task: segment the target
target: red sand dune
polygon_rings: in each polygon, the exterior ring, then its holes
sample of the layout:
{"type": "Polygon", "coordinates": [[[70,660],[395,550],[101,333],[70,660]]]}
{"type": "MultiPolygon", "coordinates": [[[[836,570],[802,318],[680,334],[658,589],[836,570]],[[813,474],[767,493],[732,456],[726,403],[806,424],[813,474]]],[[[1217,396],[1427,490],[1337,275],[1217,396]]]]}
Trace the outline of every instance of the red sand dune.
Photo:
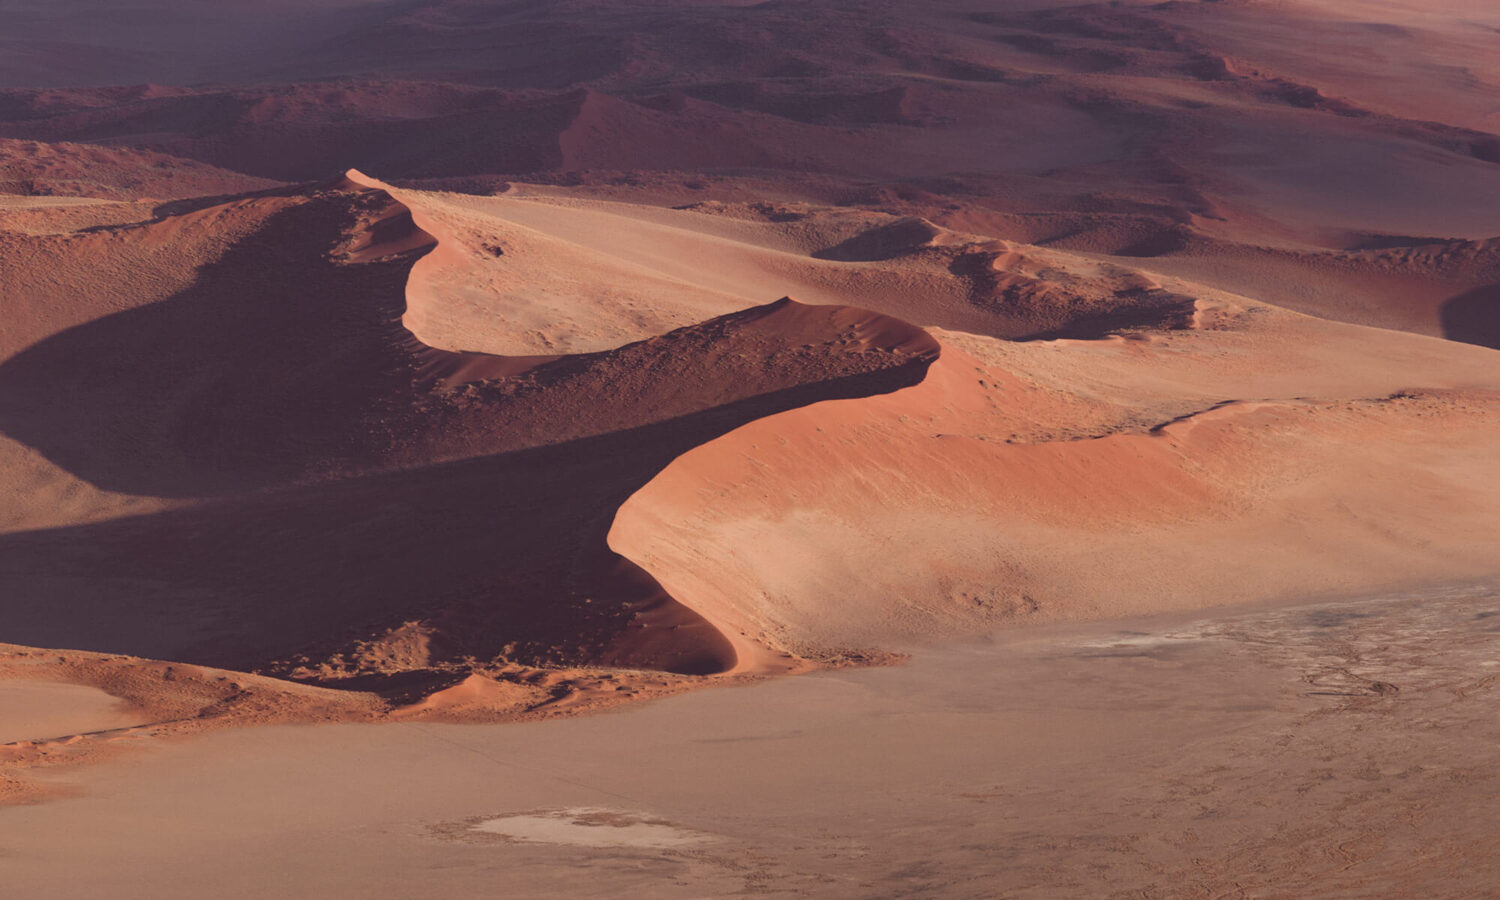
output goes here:
{"type": "Polygon", "coordinates": [[[81,272],[96,242],[123,243],[142,254],[209,218],[213,235],[243,234],[234,247],[204,246],[196,278],[173,294],[44,336],[0,366],[0,428],[63,469],[108,492],[202,501],[182,510],[0,538],[7,594],[21,599],[6,609],[8,636],[23,644],[93,649],[243,668],[329,666],[330,654],[358,652],[348,663],[358,672],[383,670],[383,644],[416,622],[428,648],[404,668],[430,668],[464,660],[639,663],[683,671],[716,670],[734,663],[718,637],[602,544],[610,510],[676,455],[754,417],[820,400],[892,390],[918,381],[936,346],[920,329],[861,310],[777,302],[605,352],[560,358],[512,377],[507,359],[426,347],[400,324],[408,271],[434,244],[387,192],[344,181],[306,191],[275,191],[146,224],[97,232],[41,258],[49,271],[81,272]]]}
{"type": "MultiPolygon", "coordinates": [[[[1483,465],[1493,424],[1489,351],[1303,318],[1250,301],[1066,254],[949,232],[925,221],[806,209],[795,216],[719,207],[677,211],[548,197],[475,199],[396,190],[355,172],[336,182],[244,196],[130,225],[18,241],[7,275],[36,306],[0,372],[0,430],[37,453],[30,477],[79,478],[96,497],[59,527],[0,537],[12,640],[337,680],[529,665],[630,664],[687,672],[758,669],[788,655],[821,658],[1029,617],[1067,618],[1322,590],[1354,590],[1486,568],[1475,526],[1494,514],[1493,498],[1449,473],[1483,465]],[[702,298],[714,276],[763,292],[783,286],[1030,343],[955,333],[933,372],[940,341],[888,314],[783,301],[668,331],[672,306],[649,306],[659,285],[702,298]],[[1430,481],[1406,477],[1403,490],[1471,513],[1365,535],[1352,524],[1406,501],[1382,472],[1438,467],[1430,481]],[[1370,472],[1338,462],[1385,428],[1390,448],[1370,472]],[[1298,505],[1263,484],[1287,481],[1329,521],[1290,527],[1298,505]],[[1255,561],[1287,539],[1280,575],[1249,578],[1255,561]],[[135,498],[162,498],[146,517],[114,519],[135,498]],[[526,316],[496,315],[512,293],[533,301],[526,316]],[[1280,436],[1236,438],[1242,415],[1280,436]],[[1423,436],[1419,416],[1446,422],[1441,442],[1423,436]],[[608,311],[623,304],[656,317],[636,322],[608,311]],[[1325,545],[1301,537],[1312,526],[1341,538],[1325,545]],[[851,573],[880,571],[878,594],[851,573]],[[139,286],[115,300],[101,282],[139,286]],[[487,268],[501,290],[476,291],[487,268]]],[[[680,315],[689,320],[746,302],[726,294],[680,315]]]]}
{"type": "Polygon", "coordinates": [[[1316,595],[1343,595],[1491,575],[1500,490],[1480,475],[1493,461],[1498,403],[1491,350],[1458,351],[1437,341],[1317,322],[1247,304],[1211,310],[1198,330],[1136,340],[1008,345],[964,335],[943,336],[943,355],[920,385],[883,397],[824,403],[759,420],[684,455],[624,504],[609,535],[612,548],[646,567],[669,592],[748,645],[814,655],[836,648],[901,647],[1001,626],[1316,595]]]}

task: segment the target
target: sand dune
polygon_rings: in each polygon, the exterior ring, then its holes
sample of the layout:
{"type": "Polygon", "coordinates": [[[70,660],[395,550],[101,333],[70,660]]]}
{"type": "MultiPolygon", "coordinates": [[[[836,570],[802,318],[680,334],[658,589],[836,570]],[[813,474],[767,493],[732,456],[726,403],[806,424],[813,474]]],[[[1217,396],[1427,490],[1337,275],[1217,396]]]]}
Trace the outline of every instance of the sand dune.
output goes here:
{"type": "MultiPolygon", "coordinates": [[[[302,191],[276,191],[97,236],[144,251],[205,218],[229,221],[211,231],[221,237],[241,226],[245,238],[214,259],[206,246],[197,278],[173,294],[37,340],[0,367],[0,428],[90,484],[118,494],[175,498],[183,510],[2,537],[9,636],[25,644],[108,651],[240,668],[319,671],[330,677],[489,662],[630,663],[692,672],[732,667],[734,658],[720,637],[603,544],[610,511],[675,456],[755,417],[821,400],[888,391],[917,382],[937,347],[920,329],[862,310],[779,301],[600,353],[527,363],[525,376],[498,377],[515,366],[505,358],[425,346],[401,325],[408,284],[426,260],[460,252],[438,244],[389,193],[354,172],[352,178],[302,191]],[[120,345],[152,349],[124,359],[109,350],[120,345]],[[423,646],[414,656],[396,647],[414,640],[423,646]],[[358,585],[348,582],[350,566],[364,571],[358,585]]],[[[56,249],[76,258],[56,268],[75,271],[94,245],[86,239],[56,249]]],[[[417,283],[406,315],[422,319],[424,295],[417,283]]]]}
{"type": "Polygon", "coordinates": [[[1493,568],[1494,522],[1500,497],[1482,474],[1492,465],[1497,395],[1489,351],[1460,352],[1441,342],[1322,323],[1251,305],[1233,313],[1214,309],[1202,330],[1140,340],[1009,345],[965,335],[940,335],[944,354],[921,385],[884,397],[820,404],[760,420],[682,456],[623,506],[610,533],[611,546],[651,572],[670,593],[726,629],[765,646],[810,655],[870,647],[908,646],[1010,624],[1101,617],[1221,603],[1382,591],[1425,582],[1487,577],[1493,568]]]}
{"type": "Polygon", "coordinates": [[[1,537],[13,640],[331,679],[427,674],[435,686],[466,666],[632,664],[686,672],[749,671],[1035,618],[1075,618],[1313,591],[1348,591],[1487,569],[1482,526],[1495,511],[1477,476],[1493,429],[1489,351],[1306,318],[1211,289],[1084,257],[947,230],[924,220],[818,208],[713,205],[674,210],[524,191],[490,198],[400,190],[354,171],[336,181],[227,199],[131,225],[19,241],[9,276],[38,306],[0,370],[0,430],[41,454],[24,458],[37,482],[77,478],[86,498],[61,522],[45,489],[19,496],[18,524],[69,526],[1,537]],[[1361,524],[1418,501],[1455,510],[1444,525],[1405,512],[1384,530],[1361,524]],[[121,283],[121,265],[148,274],[123,310],[93,278],[121,283]],[[1339,460],[1380,433],[1388,450],[1355,470],[1339,460]],[[751,304],[786,290],[845,305],[751,304]],[[1275,577],[1246,575],[1271,546],[1286,558],[1275,577]],[[893,589],[865,608],[869,572],[893,589]],[[1392,490],[1389,472],[1433,468],[1392,490]],[[1300,524],[1304,507],[1334,510],[1327,521],[1300,524]],[[973,329],[928,334],[905,320],[973,329]],[[88,264],[107,252],[115,271],[88,264]],[[151,349],[121,359],[117,346],[151,349]]]}
{"type": "Polygon", "coordinates": [[[1172,281],[1129,267],[939,227],[925,219],[798,204],[704,203],[678,209],[572,198],[553,190],[519,186],[496,198],[397,191],[434,230],[444,230],[469,252],[432,255],[417,265],[411,289],[421,310],[407,313],[407,325],[433,343],[456,348],[493,336],[501,341],[483,349],[509,355],[594,351],[758,303],[765,297],[790,295],[809,303],[862,306],[917,323],[1015,339],[1093,334],[1133,325],[1165,325],[1191,314],[1192,297],[1174,291],[1172,281]],[[499,331],[490,316],[502,305],[509,328],[524,324],[527,332],[499,331]]]}

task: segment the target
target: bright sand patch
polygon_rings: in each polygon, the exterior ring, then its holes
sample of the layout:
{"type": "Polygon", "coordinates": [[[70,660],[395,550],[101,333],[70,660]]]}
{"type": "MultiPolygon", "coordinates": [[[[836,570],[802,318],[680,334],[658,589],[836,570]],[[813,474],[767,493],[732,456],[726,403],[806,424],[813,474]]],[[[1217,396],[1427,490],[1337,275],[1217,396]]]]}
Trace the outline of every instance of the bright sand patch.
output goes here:
{"type": "Polygon", "coordinates": [[[605,808],[580,807],[509,815],[484,820],[472,825],[470,830],[519,841],[591,847],[663,848],[689,846],[704,841],[706,836],[679,828],[667,822],[645,817],[641,814],[605,808]]]}
{"type": "Polygon", "coordinates": [[[0,744],[22,741],[44,740],[138,724],[126,711],[122,702],[97,688],[72,684],[30,681],[0,681],[0,744]]]}

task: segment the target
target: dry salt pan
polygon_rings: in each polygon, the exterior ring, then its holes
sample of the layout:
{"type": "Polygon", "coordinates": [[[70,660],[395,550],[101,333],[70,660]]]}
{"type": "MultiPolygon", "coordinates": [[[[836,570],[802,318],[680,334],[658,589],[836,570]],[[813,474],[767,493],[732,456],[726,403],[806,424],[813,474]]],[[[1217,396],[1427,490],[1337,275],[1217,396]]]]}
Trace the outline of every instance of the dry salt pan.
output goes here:
{"type": "Polygon", "coordinates": [[[597,847],[629,847],[663,849],[693,845],[707,840],[708,836],[633,812],[600,808],[570,808],[508,815],[484,820],[471,826],[471,830],[519,841],[597,847]]]}

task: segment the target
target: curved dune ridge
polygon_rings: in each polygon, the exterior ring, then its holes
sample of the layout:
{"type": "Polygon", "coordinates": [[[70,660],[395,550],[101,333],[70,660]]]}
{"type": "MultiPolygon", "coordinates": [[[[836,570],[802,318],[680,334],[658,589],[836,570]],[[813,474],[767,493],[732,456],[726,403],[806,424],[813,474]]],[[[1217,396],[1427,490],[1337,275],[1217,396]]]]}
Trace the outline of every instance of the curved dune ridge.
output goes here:
{"type": "Polygon", "coordinates": [[[672,594],[747,644],[809,656],[877,647],[892,650],[1026,622],[1086,619],[1317,595],[1348,595],[1422,583],[1494,576],[1494,517],[1500,510],[1500,492],[1486,477],[1500,409],[1489,353],[1454,354],[1437,342],[1328,326],[1277,312],[1241,332],[1185,332],[1169,340],[1010,345],[958,334],[939,334],[944,353],[921,384],[883,397],[823,403],[752,422],[679,458],[623,505],[608,538],[614,550],[640,563],[672,594]],[[1252,372],[1263,398],[1230,401],[1239,379],[1252,372]],[[1425,371],[1391,373],[1388,354],[1426,361],[1425,371]],[[1204,358],[1236,354],[1238,362],[1205,372],[1204,358]],[[1298,343],[1314,334],[1320,339],[1313,353],[1298,343]]]}
{"type": "Polygon", "coordinates": [[[5,239],[0,280],[35,307],[7,334],[0,370],[0,452],[23,488],[0,540],[8,641],[74,650],[78,681],[120,677],[95,651],[191,664],[197,672],[253,671],[354,693],[278,697],[273,679],[256,681],[256,703],[217,693],[215,718],[403,715],[446,718],[545,715],[683,688],[699,675],[752,675],[872,658],[938,639],[1029,621],[1073,619],[1493,575],[1489,531],[1500,497],[1485,473],[1500,424],[1492,350],[1303,316],[1150,269],[958,230],[925,218],[798,204],[702,203],[671,210],[530,187],[484,198],[397,188],[352,170],[340,180],[157,208],[141,221],[5,239]]]}
{"type": "MultiPolygon", "coordinates": [[[[435,301],[423,289],[429,272],[463,262],[464,255],[422,211],[401,203],[378,181],[355,173],[309,190],[280,190],[101,234],[100,240],[156,245],[203,216],[244,221],[237,244],[206,251],[197,279],[169,295],[44,335],[0,366],[0,428],[68,472],[121,496],[167,496],[180,509],[0,537],[6,591],[23,599],[7,610],[7,635],[24,644],[100,650],[287,674],[331,682],[429,673],[436,689],[455,671],[480,665],[602,663],[697,673],[733,669],[738,655],[723,637],[603,544],[612,509],[676,455],[752,418],[812,402],[893,390],[918,381],[937,348],[923,331],[889,317],[847,307],[808,307],[786,299],[594,354],[519,359],[431,346],[417,336],[435,301]],[[154,350],[123,361],[107,351],[122,344],[154,350]]],[[[59,248],[58,257],[88,251],[94,237],[59,248]]],[[[96,516],[117,511],[101,500],[96,516]]]]}

